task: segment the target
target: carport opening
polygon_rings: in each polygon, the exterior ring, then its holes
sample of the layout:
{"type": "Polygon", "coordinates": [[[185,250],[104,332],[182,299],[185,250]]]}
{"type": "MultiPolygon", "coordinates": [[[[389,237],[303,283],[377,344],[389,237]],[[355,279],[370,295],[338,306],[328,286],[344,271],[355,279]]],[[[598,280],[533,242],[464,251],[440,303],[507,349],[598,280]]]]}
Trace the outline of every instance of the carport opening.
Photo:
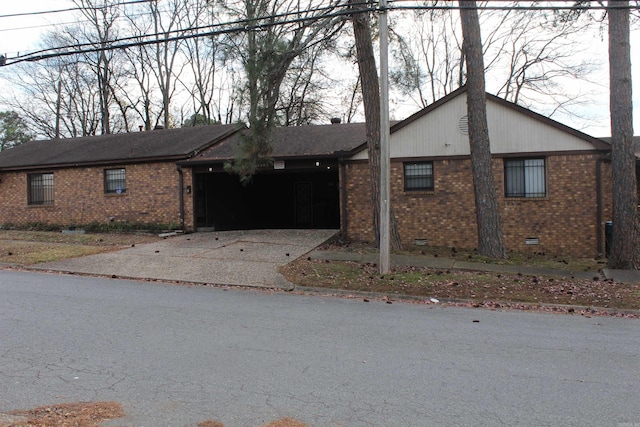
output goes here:
{"type": "Polygon", "coordinates": [[[317,229],[338,229],[340,222],[339,192],[337,167],[329,170],[293,171],[276,171],[262,172],[254,176],[249,184],[242,185],[237,176],[222,172],[198,173],[194,175],[195,194],[194,195],[196,228],[218,230],[267,229],[292,229],[296,228],[317,229]]]}

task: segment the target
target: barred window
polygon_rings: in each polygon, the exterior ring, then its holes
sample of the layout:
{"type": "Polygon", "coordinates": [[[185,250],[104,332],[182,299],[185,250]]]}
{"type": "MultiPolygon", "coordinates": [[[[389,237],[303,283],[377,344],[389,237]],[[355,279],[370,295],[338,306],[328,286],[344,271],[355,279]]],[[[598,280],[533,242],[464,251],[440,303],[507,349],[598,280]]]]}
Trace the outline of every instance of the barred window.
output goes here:
{"type": "Polygon", "coordinates": [[[505,159],[505,197],[520,197],[533,198],[546,197],[545,159],[541,158],[533,159],[505,159]]]}
{"type": "Polygon", "coordinates": [[[44,173],[40,174],[28,174],[28,205],[52,205],[54,202],[54,177],[53,173],[44,173]]]}
{"type": "Polygon", "coordinates": [[[105,193],[116,194],[121,194],[126,192],[126,170],[123,168],[119,169],[106,169],[104,172],[104,181],[105,193]]]}
{"type": "Polygon", "coordinates": [[[404,187],[405,191],[434,191],[433,162],[429,161],[430,162],[406,163],[404,165],[404,187]]]}

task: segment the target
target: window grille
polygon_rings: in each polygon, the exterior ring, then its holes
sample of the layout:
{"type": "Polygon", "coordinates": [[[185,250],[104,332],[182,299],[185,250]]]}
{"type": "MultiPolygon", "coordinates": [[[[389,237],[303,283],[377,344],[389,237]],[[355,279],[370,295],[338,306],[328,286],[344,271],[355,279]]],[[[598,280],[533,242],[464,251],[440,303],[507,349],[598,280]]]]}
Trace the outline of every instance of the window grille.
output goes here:
{"type": "Polygon", "coordinates": [[[126,170],[123,168],[119,169],[109,169],[105,170],[105,193],[114,194],[121,194],[126,192],[126,170]]]}
{"type": "Polygon", "coordinates": [[[545,159],[538,158],[536,159],[505,159],[505,197],[539,198],[546,197],[546,184],[545,159]]]}
{"type": "Polygon", "coordinates": [[[404,187],[405,191],[433,191],[434,187],[433,162],[421,162],[417,163],[404,163],[404,187]]]}
{"type": "Polygon", "coordinates": [[[28,174],[28,205],[52,205],[54,202],[54,177],[53,173],[45,173],[41,174],[28,174]]]}

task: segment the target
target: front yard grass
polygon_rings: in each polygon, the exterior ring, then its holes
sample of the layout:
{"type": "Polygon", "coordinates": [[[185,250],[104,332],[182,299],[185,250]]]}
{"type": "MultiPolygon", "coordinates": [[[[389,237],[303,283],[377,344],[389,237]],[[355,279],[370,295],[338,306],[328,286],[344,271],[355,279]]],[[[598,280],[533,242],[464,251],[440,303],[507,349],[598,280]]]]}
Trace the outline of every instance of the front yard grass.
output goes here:
{"type": "Polygon", "coordinates": [[[159,240],[158,236],[147,234],[121,233],[71,234],[64,234],[60,232],[30,231],[24,230],[0,230],[0,262],[27,266],[45,262],[49,262],[69,258],[84,256],[129,247],[136,244],[153,242],[159,240]]]}

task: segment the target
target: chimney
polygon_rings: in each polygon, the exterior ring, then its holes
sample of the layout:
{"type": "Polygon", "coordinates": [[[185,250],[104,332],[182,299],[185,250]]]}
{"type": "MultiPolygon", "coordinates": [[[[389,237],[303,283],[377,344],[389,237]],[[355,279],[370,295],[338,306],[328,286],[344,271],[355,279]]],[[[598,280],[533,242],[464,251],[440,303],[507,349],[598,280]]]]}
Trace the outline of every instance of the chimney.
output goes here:
{"type": "Polygon", "coordinates": [[[164,128],[164,126],[159,124],[155,126],[154,129],[155,130],[163,130],[164,128]]]}
{"type": "Polygon", "coordinates": [[[139,125],[139,130],[141,133],[144,129],[144,126],[143,125],[139,125]]]}
{"type": "Polygon", "coordinates": [[[341,123],[341,119],[338,117],[334,117],[330,119],[331,124],[339,124],[341,123]]]}

